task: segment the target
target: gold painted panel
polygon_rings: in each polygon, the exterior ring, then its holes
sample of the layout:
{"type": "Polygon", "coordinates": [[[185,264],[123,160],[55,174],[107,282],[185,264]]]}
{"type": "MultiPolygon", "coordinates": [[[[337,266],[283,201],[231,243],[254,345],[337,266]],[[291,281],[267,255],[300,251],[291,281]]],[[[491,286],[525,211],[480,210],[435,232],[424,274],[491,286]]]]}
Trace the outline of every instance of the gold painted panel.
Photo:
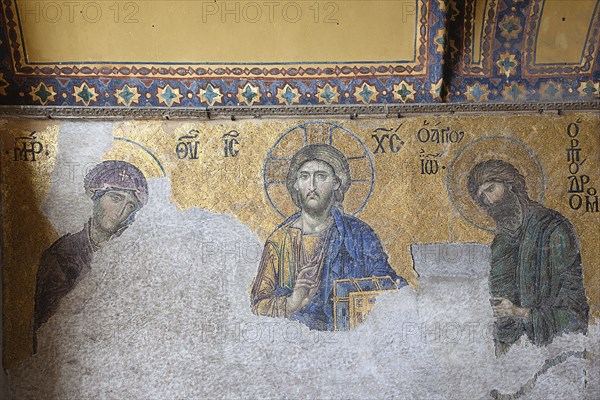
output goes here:
{"type": "Polygon", "coordinates": [[[25,0],[17,3],[28,61],[32,63],[164,63],[219,64],[286,63],[411,61],[415,59],[417,31],[417,2],[403,0],[385,1],[299,2],[209,1],[155,1],[63,3],[25,0]]]}
{"type": "Polygon", "coordinates": [[[536,41],[535,56],[535,64],[542,64],[569,63],[580,64],[589,35],[592,28],[591,24],[598,4],[598,0],[577,0],[573,1],[555,0],[546,0],[543,4],[536,41]]]}

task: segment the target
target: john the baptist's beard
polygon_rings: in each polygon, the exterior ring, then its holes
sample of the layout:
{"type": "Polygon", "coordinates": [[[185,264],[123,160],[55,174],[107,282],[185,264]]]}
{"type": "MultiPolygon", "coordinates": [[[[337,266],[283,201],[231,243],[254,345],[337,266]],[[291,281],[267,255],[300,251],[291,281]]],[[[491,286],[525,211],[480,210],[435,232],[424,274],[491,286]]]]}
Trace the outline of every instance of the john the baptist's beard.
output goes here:
{"type": "Polygon", "coordinates": [[[485,206],[486,211],[496,223],[497,227],[504,228],[515,232],[521,225],[523,220],[523,212],[522,207],[516,194],[511,190],[506,190],[501,199],[490,205],[485,206]]]}

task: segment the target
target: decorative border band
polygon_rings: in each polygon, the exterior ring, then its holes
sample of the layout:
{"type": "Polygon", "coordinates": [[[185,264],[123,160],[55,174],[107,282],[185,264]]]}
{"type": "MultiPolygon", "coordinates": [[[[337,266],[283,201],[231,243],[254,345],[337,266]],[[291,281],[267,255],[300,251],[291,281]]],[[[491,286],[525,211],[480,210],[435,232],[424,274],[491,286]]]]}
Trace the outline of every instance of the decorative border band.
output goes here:
{"type": "Polygon", "coordinates": [[[78,107],[6,106],[0,106],[0,117],[59,118],[78,118],[83,117],[101,119],[193,119],[206,120],[224,118],[300,117],[324,116],[357,118],[369,116],[400,117],[413,114],[441,114],[495,112],[551,112],[574,111],[600,111],[600,100],[598,101],[571,102],[527,103],[516,104],[504,103],[464,103],[454,104],[450,103],[434,104],[370,105],[273,107],[226,107],[204,108],[165,108],[85,107],[78,107]]]}
{"type": "Polygon", "coordinates": [[[495,29],[497,22],[497,16],[498,2],[495,0],[486,1],[483,16],[483,20],[478,22],[482,23],[481,32],[481,36],[479,56],[480,62],[473,62],[474,48],[474,29],[476,22],[475,10],[476,0],[469,0],[465,2],[465,9],[463,46],[464,52],[462,63],[462,71],[465,77],[470,76],[490,76],[492,72],[493,50],[493,41],[495,37],[495,29]]]}

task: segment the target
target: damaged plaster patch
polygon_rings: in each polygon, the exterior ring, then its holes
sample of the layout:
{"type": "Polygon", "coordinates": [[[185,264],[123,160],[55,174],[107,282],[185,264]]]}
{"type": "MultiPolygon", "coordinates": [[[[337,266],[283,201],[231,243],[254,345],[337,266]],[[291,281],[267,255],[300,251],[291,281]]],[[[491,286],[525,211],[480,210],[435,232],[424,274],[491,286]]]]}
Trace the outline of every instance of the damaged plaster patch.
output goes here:
{"type": "Polygon", "coordinates": [[[113,142],[113,124],[107,122],[101,123],[95,122],[91,130],[91,123],[81,122],[63,122],[60,126],[58,141],[58,150],[55,167],[51,175],[51,187],[42,205],[42,209],[60,236],[68,232],[73,233],[79,231],[91,215],[92,203],[83,190],[83,183],[85,175],[97,164],[103,160],[103,155],[111,146],[113,142]]]}
{"type": "MultiPolygon", "coordinates": [[[[546,360],[567,351],[587,351],[598,355],[599,326],[592,326],[588,335],[563,335],[542,349],[523,340],[502,357],[495,358],[490,328],[493,321],[489,307],[485,257],[487,245],[450,245],[467,255],[473,248],[483,256],[473,258],[474,277],[436,277],[433,271],[449,271],[448,257],[430,258],[429,265],[415,264],[416,269],[424,271],[419,289],[405,287],[398,292],[382,294],[365,322],[352,332],[315,332],[294,321],[254,316],[250,311],[248,289],[259,261],[260,244],[252,232],[232,218],[197,209],[181,212],[168,202],[169,185],[165,179],[150,180],[150,201],[130,228],[100,251],[90,272],[75,290],[65,297],[58,313],[40,330],[40,352],[11,373],[11,391],[15,398],[109,397],[158,399],[175,397],[248,398],[266,397],[315,398],[361,398],[488,399],[493,390],[506,394],[515,393],[538,372],[546,360]]],[[[540,376],[532,389],[523,398],[559,398],[568,392],[570,398],[593,398],[599,391],[591,382],[598,369],[597,360],[569,359],[540,376]]],[[[431,244],[424,251],[434,255],[447,253],[443,244],[431,244]]],[[[424,249],[413,249],[416,254],[424,249]]]]}

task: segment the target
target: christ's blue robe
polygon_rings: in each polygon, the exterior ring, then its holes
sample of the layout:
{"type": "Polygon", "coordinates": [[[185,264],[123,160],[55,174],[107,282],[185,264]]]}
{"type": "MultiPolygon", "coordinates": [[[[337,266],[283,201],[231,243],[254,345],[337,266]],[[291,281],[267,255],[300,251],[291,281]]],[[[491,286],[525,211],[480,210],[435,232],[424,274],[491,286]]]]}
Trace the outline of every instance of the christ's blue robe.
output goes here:
{"type": "MultiPolygon", "coordinates": [[[[374,231],[364,222],[354,217],[333,209],[332,214],[334,222],[325,237],[324,263],[319,290],[307,306],[293,313],[290,318],[301,322],[312,329],[321,330],[334,330],[333,303],[333,287],[335,279],[362,278],[376,276],[390,276],[401,287],[407,285],[406,281],[398,276],[388,263],[388,257],[374,231]]],[[[267,241],[259,269],[252,292],[252,301],[253,311],[259,315],[284,316],[287,296],[291,295],[295,284],[296,254],[298,254],[301,232],[292,226],[301,213],[297,213],[286,220],[273,232],[267,241]]]]}

